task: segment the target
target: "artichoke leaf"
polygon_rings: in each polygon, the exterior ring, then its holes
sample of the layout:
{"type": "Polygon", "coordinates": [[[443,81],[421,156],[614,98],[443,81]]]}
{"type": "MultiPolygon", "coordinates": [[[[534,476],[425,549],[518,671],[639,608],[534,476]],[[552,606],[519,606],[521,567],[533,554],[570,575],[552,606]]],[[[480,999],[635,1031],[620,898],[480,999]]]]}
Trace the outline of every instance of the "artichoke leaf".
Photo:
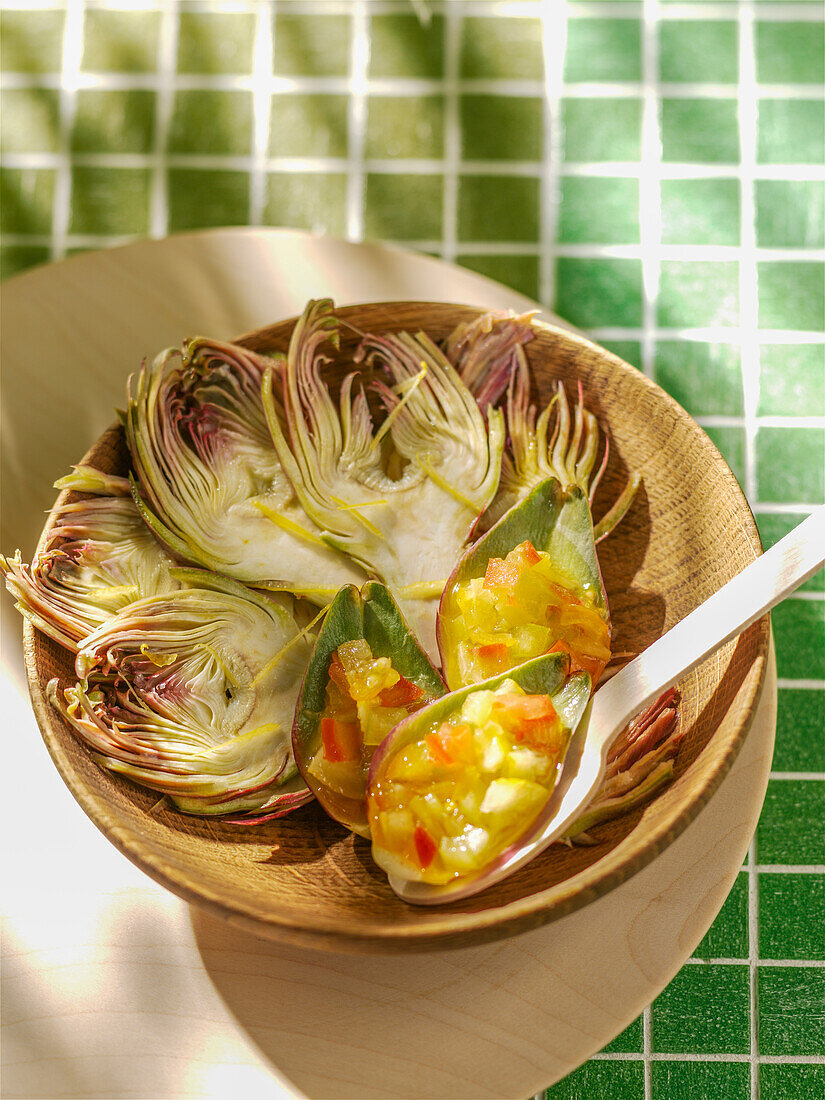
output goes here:
{"type": "Polygon", "coordinates": [[[23,563],[19,550],[11,560],[0,556],[0,570],[20,612],[45,634],[70,650],[76,650],[86,637],[128,604],[140,598],[171,592],[182,586],[171,573],[175,562],[144,523],[131,497],[103,496],[60,506],[52,532],[30,566],[23,563]]]}
{"type": "MultiPolygon", "coordinates": [[[[197,570],[177,570],[177,580],[193,587],[133,602],[88,637],[76,660],[77,683],[61,691],[55,679],[48,686],[49,698],[102,765],[166,796],[182,811],[206,815],[268,811],[278,806],[279,788],[297,775],[290,743],[291,724],[302,673],[309,654],[310,642],[299,628],[284,599],[250,591],[233,580],[197,570]]],[[[294,782],[285,797],[294,805],[300,789],[294,782]]]]}
{"type": "Polygon", "coordinates": [[[167,349],[130,381],[126,431],[139,486],[136,497],[145,520],[178,556],[248,583],[266,583],[299,593],[323,605],[342,583],[363,581],[363,571],[329,545],[300,505],[272,445],[261,399],[262,379],[274,361],[240,347],[198,338],[184,344],[182,353],[167,349]]]}
{"type": "Polygon", "coordinates": [[[531,322],[535,312],[518,315],[513,310],[488,311],[473,320],[459,324],[443,343],[444,354],[460,375],[464,383],[473,394],[482,410],[486,410],[488,405],[494,405],[507,389],[519,365],[516,349],[534,338],[531,322]]]}
{"type": "Polygon", "coordinates": [[[430,593],[439,591],[448,571],[497,489],[504,440],[502,415],[489,408],[486,422],[471,393],[437,347],[424,335],[365,336],[355,360],[371,364],[380,359],[390,377],[390,384],[377,380],[372,383],[388,414],[383,424],[376,430],[363,388],[355,389],[356,374],[346,376],[337,408],[320,371],[327,360],[320,350],[324,343],[338,344],[337,323],[330,300],[311,301],[294,328],[283,374],[283,404],[286,429],[282,429],[272,394],[268,418],[276,450],[305,510],[325,533],[327,540],[387,583],[426,652],[434,656],[436,595],[419,595],[418,586],[430,593]],[[385,446],[390,446],[397,463],[398,477],[391,476],[385,463],[385,446]]]}
{"type": "Polygon", "coordinates": [[[446,690],[442,679],[416,641],[388,589],[379,582],[367,582],[359,592],[354,586],[344,586],[332,602],[316,641],[298,697],[292,735],[295,760],[307,784],[329,815],[359,835],[369,836],[365,799],[366,771],[372,748],[364,742],[362,733],[361,758],[349,771],[357,771],[351,790],[337,789],[324,781],[324,767],[312,766],[322,749],[321,722],[328,705],[331,660],[343,643],[365,640],[374,659],[388,659],[393,670],[416,687],[418,696],[414,705],[419,707],[444,694],[446,690]]]}
{"type": "MultiPolygon", "coordinates": [[[[592,519],[587,498],[578,486],[572,485],[565,490],[556,478],[550,477],[536,486],[464,553],[445,587],[439,607],[437,630],[444,677],[452,690],[467,683],[468,670],[459,661],[459,634],[466,620],[460,601],[461,593],[469,583],[486,576],[491,559],[505,559],[510,552],[528,540],[537,551],[547,554],[554,569],[567,583],[573,593],[597,613],[606,626],[609,640],[609,611],[595,547],[592,519]]],[[[548,638],[548,646],[565,641],[563,635],[548,638]]],[[[510,662],[511,667],[517,663],[515,659],[510,662]]]]}

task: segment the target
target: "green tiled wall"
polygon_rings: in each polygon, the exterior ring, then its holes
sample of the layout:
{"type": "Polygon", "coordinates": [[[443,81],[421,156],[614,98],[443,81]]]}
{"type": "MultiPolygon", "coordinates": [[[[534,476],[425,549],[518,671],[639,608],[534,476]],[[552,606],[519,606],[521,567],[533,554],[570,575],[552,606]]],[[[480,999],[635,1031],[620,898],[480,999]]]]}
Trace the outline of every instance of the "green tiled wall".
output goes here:
{"type": "MultiPolygon", "coordinates": [[[[600,2],[509,5],[498,0],[234,3],[84,3],[79,37],[70,35],[60,2],[0,2],[2,125],[0,132],[0,256],[4,276],[79,251],[145,235],[219,225],[281,225],[398,242],[446,257],[543,301],[655,379],[696,417],[723,453],[751,499],[765,545],[773,543],[825,499],[825,41],[822,4],[799,2],[600,2]]],[[[757,1100],[806,1100],[825,1095],[825,833],[825,577],[818,575],[773,615],[780,681],[776,753],[765,807],[748,863],[695,955],[651,1007],[592,1060],[547,1092],[550,1100],[757,1100]]]]}

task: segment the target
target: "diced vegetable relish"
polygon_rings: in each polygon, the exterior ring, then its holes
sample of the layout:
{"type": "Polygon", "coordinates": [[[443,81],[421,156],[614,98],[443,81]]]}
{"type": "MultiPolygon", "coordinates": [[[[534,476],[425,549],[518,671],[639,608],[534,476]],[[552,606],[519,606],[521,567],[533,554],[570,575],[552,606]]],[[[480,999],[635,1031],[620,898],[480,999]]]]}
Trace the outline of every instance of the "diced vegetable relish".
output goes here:
{"type": "Polygon", "coordinates": [[[367,804],[373,843],[421,881],[443,883],[486,866],[531,824],[552,793],[569,735],[548,695],[527,695],[513,680],[505,680],[495,691],[479,690],[468,695],[460,709],[445,721],[438,722],[383,761],[368,790],[367,804]]]}
{"type": "Polygon", "coordinates": [[[400,675],[393,667],[389,657],[374,658],[369,645],[363,638],[341,644],[333,654],[330,663],[325,710],[320,722],[320,745],[309,763],[309,772],[321,784],[339,795],[360,800],[364,798],[367,774],[374,749],[397,723],[424,704],[424,693],[417,685],[400,675]]]}
{"type": "Polygon", "coordinates": [[[500,674],[547,652],[561,650],[570,654],[572,671],[588,671],[596,684],[610,656],[610,633],[606,618],[597,606],[594,592],[577,592],[574,583],[554,566],[549,554],[537,550],[528,539],[510,552],[505,559],[489,559],[484,577],[475,577],[459,585],[453,595],[457,612],[445,622],[445,631],[458,656],[460,683],[469,684],[500,674]]]}

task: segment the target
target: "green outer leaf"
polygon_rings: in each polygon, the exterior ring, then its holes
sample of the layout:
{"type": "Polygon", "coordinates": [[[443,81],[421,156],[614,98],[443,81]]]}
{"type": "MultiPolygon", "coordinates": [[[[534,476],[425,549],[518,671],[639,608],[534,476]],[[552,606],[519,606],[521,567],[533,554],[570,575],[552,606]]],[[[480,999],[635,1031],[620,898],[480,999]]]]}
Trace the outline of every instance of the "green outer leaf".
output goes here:
{"type": "MultiPolygon", "coordinates": [[[[293,752],[299,766],[312,757],[320,745],[319,724],[325,708],[331,656],[342,643],[363,638],[368,642],[375,657],[389,657],[395,670],[422,689],[428,698],[439,698],[446,690],[442,679],[416,641],[388,589],[379,582],[366,582],[360,592],[352,584],[342,587],[331,604],[313,650],[297,702],[293,730],[293,752]]],[[[361,835],[369,835],[364,804],[338,796],[327,800],[315,781],[305,774],[305,779],[329,814],[361,835]]]]}
{"type": "Polygon", "coordinates": [[[489,561],[493,558],[505,558],[510,551],[528,539],[537,550],[548,552],[554,564],[575,580],[581,591],[588,590],[595,592],[597,606],[607,617],[607,601],[596,553],[592,519],[587,498],[580,488],[574,487],[563,490],[556,478],[548,478],[535,487],[524,499],[510,509],[491,529],[469,548],[460,560],[445,588],[439,610],[437,631],[445,678],[449,685],[460,683],[454,646],[446,636],[446,621],[459,614],[453,597],[457,588],[472,579],[484,576],[489,561]]]}

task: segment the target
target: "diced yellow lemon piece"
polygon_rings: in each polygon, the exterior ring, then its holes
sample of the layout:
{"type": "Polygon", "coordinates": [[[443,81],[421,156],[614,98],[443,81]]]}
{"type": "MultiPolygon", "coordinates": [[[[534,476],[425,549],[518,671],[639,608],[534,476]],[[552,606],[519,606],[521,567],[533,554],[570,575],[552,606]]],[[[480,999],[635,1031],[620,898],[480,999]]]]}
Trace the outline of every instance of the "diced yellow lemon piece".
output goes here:
{"type": "Polygon", "coordinates": [[[516,778],[501,778],[493,781],[488,788],[480,808],[482,814],[495,815],[497,827],[517,821],[529,824],[549,797],[548,791],[538,783],[516,778]]]}
{"type": "Polygon", "coordinates": [[[465,873],[470,872],[480,866],[482,857],[489,845],[490,839],[489,833],[485,829],[478,827],[471,827],[456,837],[444,837],[439,844],[439,853],[445,866],[459,873],[465,873]]]}

